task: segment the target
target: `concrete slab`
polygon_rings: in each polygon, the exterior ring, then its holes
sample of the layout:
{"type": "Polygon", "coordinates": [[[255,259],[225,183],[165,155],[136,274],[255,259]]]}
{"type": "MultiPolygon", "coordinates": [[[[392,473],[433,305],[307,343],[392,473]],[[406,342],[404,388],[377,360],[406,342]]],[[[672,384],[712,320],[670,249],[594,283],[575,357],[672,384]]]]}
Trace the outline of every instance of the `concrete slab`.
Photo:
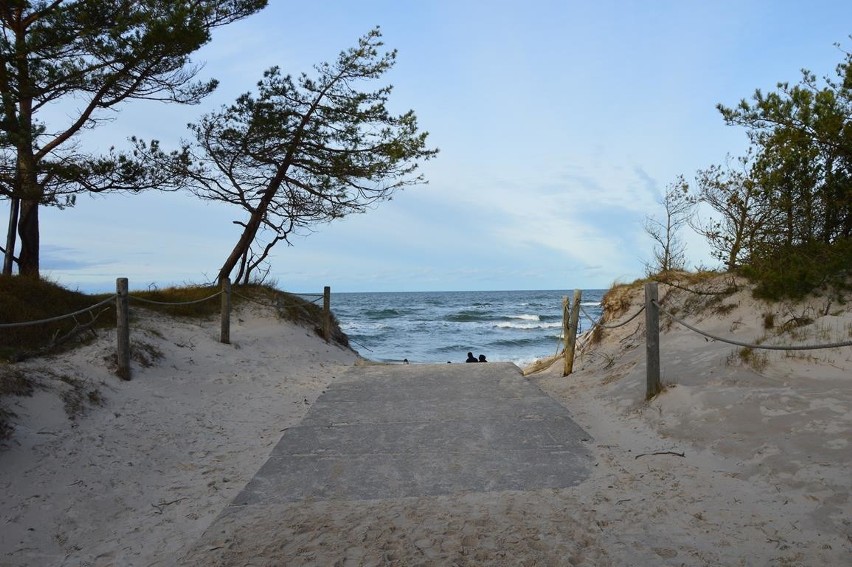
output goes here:
{"type": "Polygon", "coordinates": [[[483,364],[356,366],[320,396],[300,425],[286,431],[264,467],[236,498],[231,508],[259,504],[335,499],[363,500],[442,495],[474,491],[530,490],[574,486],[587,476],[591,460],[585,445],[589,436],[571,420],[566,409],[524,378],[517,367],[508,363],[483,364]]]}

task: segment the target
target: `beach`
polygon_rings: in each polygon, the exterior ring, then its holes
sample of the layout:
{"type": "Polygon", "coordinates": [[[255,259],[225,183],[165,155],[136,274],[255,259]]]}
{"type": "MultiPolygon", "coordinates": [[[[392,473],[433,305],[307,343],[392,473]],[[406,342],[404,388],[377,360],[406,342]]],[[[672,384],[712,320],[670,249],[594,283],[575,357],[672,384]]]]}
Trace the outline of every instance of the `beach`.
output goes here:
{"type": "MultiPolygon", "coordinates": [[[[847,565],[852,554],[852,480],[848,474],[852,463],[852,349],[846,347],[792,354],[781,351],[758,357],[742,355],[740,348],[704,338],[674,323],[664,325],[660,342],[664,391],[650,402],[644,401],[644,317],[605,333],[598,343],[582,336],[573,374],[563,378],[561,361],[525,378],[562,405],[588,433],[593,466],[589,477],[575,487],[529,491],[464,492],[450,496],[343,501],[328,500],[281,508],[278,514],[244,519],[229,534],[210,533],[208,529],[264,463],[285,430],[300,423],[324,390],[360,359],[353,351],[323,342],[312,330],[281,320],[261,306],[246,305],[232,323],[232,345],[219,344],[216,321],[186,321],[149,313],[140,314],[133,335],[133,380],[124,383],[111,374],[108,360],[115,344],[114,334],[102,331],[92,343],[67,353],[14,365],[40,383],[33,396],[10,398],[16,430],[0,452],[0,483],[2,487],[0,565],[420,565],[847,565]]],[[[766,306],[743,287],[717,300],[661,285],[661,303],[704,330],[744,341],[792,341],[814,343],[849,340],[852,318],[849,306],[828,298],[766,306]],[[774,336],[788,319],[800,323],[792,335],[774,336]],[[766,328],[769,310],[775,310],[775,327],[766,328]]],[[[624,322],[643,305],[641,293],[629,292],[609,324],[624,322]]],[[[710,291],[728,284],[727,280],[702,284],[710,291]]]]}

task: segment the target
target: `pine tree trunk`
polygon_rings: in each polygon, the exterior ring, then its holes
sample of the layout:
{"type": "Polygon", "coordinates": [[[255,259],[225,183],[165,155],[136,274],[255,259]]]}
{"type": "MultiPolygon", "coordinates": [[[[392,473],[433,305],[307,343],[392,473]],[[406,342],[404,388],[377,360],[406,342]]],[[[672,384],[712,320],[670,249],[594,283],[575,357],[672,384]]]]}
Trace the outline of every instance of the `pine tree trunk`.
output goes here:
{"type": "Polygon", "coordinates": [[[18,171],[20,202],[18,222],[18,234],[20,238],[20,250],[18,264],[20,275],[38,278],[40,274],[39,255],[40,246],[39,207],[43,197],[43,189],[38,181],[36,160],[33,154],[32,144],[28,145],[21,145],[18,149],[18,171]]]}
{"type": "MultiPolygon", "coordinates": [[[[253,211],[238,242],[221,268],[218,275],[218,284],[221,285],[224,280],[229,277],[234,268],[242,257],[247,257],[250,248],[259,230],[271,203],[283,181],[292,159],[293,150],[291,144],[291,149],[276,174],[270,181],[264,191],[258,206],[253,211]]],[[[296,134],[293,144],[297,144],[300,136],[296,134]]],[[[307,117],[302,120],[302,128],[307,121],[307,117]]]]}
{"type": "Polygon", "coordinates": [[[260,227],[262,218],[265,213],[266,207],[262,210],[259,208],[254,211],[241,236],[228,258],[220,269],[218,276],[218,280],[219,286],[227,278],[229,278],[231,273],[243,255],[245,255],[252,243],[260,227]]]}
{"type": "Polygon", "coordinates": [[[39,200],[26,198],[21,200],[20,207],[20,215],[18,225],[18,230],[21,245],[18,264],[20,275],[38,278],[40,274],[39,257],[39,220],[38,216],[39,200]]]}
{"type": "Polygon", "coordinates": [[[6,242],[6,250],[4,256],[3,275],[8,276],[12,275],[13,271],[14,257],[14,253],[16,246],[17,225],[20,201],[17,197],[10,198],[10,212],[7,235],[6,242]]]}

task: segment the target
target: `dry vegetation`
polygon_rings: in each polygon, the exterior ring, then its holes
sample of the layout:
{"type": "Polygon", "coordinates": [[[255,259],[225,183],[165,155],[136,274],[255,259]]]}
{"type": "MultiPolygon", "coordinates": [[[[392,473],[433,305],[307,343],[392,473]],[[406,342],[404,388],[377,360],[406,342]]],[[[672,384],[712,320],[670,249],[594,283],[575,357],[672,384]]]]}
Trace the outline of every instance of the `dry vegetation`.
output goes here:
{"type": "MultiPolygon", "coordinates": [[[[100,333],[114,328],[116,323],[115,307],[109,302],[95,310],[54,322],[3,329],[0,333],[0,439],[8,438],[12,431],[9,422],[14,415],[3,400],[10,396],[31,396],[36,389],[57,391],[63,400],[67,415],[72,420],[86,411],[87,406],[101,404],[100,387],[84,376],[61,376],[47,367],[35,374],[25,374],[16,367],[16,362],[60,352],[88,343],[100,333]]],[[[89,295],[69,290],[48,281],[19,277],[2,276],[0,280],[0,324],[44,320],[83,310],[109,299],[111,294],[89,295]]],[[[185,286],[129,292],[132,297],[171,305],[131,301],[131,330],[134,326],[134,310],[150,310],[174,317],[213,321],[220,313],[220,299],[215,296],[219,289],[209,286],[185,286]]],[[[322,334],[322,308],[313,302],[266,285],[249,285],[232,287],[232,306],[251,302],[273,306],[281,319],[295,322],[312,329],[318,334],[322,334]]],[[[145,367],[155,364],[163,355],[144,338],[147,333],[158,333],[158,329],[137,329],[131,336],[131,355],[134,361],[145,367]]],[[[332,316],[332,341],[348,347],[348,338],[341,330],[336,319],[332,316]]],[[[104,366],[114,372],[118,369],[115,354],[103,359],[104,366]]]]}
{"type": "MultiPolygon", "coordinates": [[[[842,315],[848,311],[849,284],[816,290],[803,299],[760,299],[751,292],[745,294],[737,293],[743,290],[753,290],[755,286],[746,279],[736,275],[705,271],[696,273],[680,272],[668,272],[627,283],[615,283],[602,298],[602,323],[618,324],[644,304],[644,283],[655,281],[659,283],[659,301],[665,312],[697,322],[709,317],[728,318],[746,301],[759,311],[765,335],[755,340],[755,346],[772,343],[776,344],[833,343],[852,337],[852,324],[842,329],[827,328],[814,323],[822,317],[842,315]]],[[[766,369],[770,357],[760,348],[742,347],[733,350],[726,362],[731,365],[746,365],[759,373],[766,369]]],[[[608,331],[597,325],[589,334],[583,345],[590,352],[593,346],[602,342],[608,331]]],[[[660,321],[661,329],[667,333],[676,323],[672,318],[661,313],[660,321]]],[[[743,322],[733,317],[730,321],[730,332],[735,333],[743,322]]],[[[787,352],[786,357],[804,357],[809,355],[787,352]]]]}

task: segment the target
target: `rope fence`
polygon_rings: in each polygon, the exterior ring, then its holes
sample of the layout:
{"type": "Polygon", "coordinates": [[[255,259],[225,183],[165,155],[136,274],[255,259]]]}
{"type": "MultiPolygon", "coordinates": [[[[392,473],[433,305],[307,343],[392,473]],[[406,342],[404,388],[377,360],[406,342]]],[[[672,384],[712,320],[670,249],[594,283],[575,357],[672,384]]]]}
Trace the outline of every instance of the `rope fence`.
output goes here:
{"type": "Polygon", "coordinates": [[[241,298],[247,302],[255,304],[263,307],[276,309],[280,306],[269,303],[262,302],[244,295],[237,292],[232,292],[232,295],[241,298]]]}
{"type": "Polygon", "coordinates": [[[305,298],[309,297],[313,298],[315,298],[310,300],[311,302],[316,304],[317,303],[324,298],[324,294],[318,294],[298,293],[294,294],[294,295],[305,298]]]}
{"type": "Polygon", "coordinates": [[[12,328],[30,326],[55,322],[74,317],[94,310],[115,300],[116,296],[114,295],[98,303],[86,308],[70,313],[49,318],[38,320],[24,322],[10,323],[0,323],[0,329],[7,328],[12,328]]]}
{"type": "Polygon", "coordinates": [[[665,285],[697,295],[706,295],[710,296],[723,295],[729,295],[736,292],[739,288],[733,280],[727,288],[720,291],[695,290],[675,283],[670,281],[658,281],[656,283],[665,285]]]}
{"type": "Polygon", "coordinates": [[[665,315],[669,317],[674,321],[692,331],[708,338],[733,345],[753,349],[793,351],[816,350],[834,348],[838,348],[852,346],[852,341],[845,341],[822,344],[800,345],[778,345],[758,344],[742,342],[712,334],[695,327],[689,324],[663,308],[656,302],[656,307],[665,315]]]}
{"type": "Polygon", "coordinates": [[[796,345],[792,344],[763,344],[751,343],[720,336],[710,333],[690,324],[661,306],[658,297],[658,283],[662,283],[688,292],[703,295],[726,295],[738,289],[733,284],[721,292],[704,292],[687,288],[669,282],[646,282],[645,287],[645,304],[625,320],[617,324],[606,325],[601,322],[603,316],[596,320],[580,305],[581,291],[575,290],[573,307],[569,309],[567,296],[563,298],[563,323],[565,347],[564,351],[565,365],[562,376],[566,376],[572,372],[577,329],[576,319],[580,312],[593,324],[588,331],[592,331],[596,328],[615,329],[626,325],[645,312],[646,356],[646,399],[651,399],[661,391],[659,336],[660,332],[659,317],[661,313],[680,325],[708,339],[754,350],[795,351],[815,350],[848,347],[852,346],[852,340],[817,344],[796,345]]]}
{"type": "Polygon", "coordinates": [[[605,329],[614,329],[619,328],[628,324],[636,318],[646,309],[643,305],[638,311],[625,321],[621,323],[613,325],[606,325],[600,322],[600,319],[596,321],[586,311],[581,305],[580,307],[581,313],[588,319],[592,322],[592,327],[588,330],[593,330],[596,326],[605,329]]]}
{"type": "MultiPolygon", "coordinates": [[[[128,292],[128,278],[117,278],[115,294],[91,306],[66,314],[38,320],[10,323],[0,323],[0,329],[17,328],[57,322],[91,312],[115,301],[116,308],[117,350],[118,368],[116,374],[123,379],[129,380],[131,376],[130,372],[129,307],[130,300],[145,304],[164,306],[183,306],[199,304],[221,296],[221,314],[220,343],[230,344],[230,318],[232,293],[230,279],[224,279],[220,290],[206,297],[194,300],[165,302],[131,295],[128,292]]],[[[296,294],[300,296],[316,297],[323,300],[322,333],[326,343],[331,339],[330,286],[325,286],[323,294],[296,294]]],[[[279,308],[279,305],[268,305],[241,294],[235,293],[242,299],[268,307],[279,308]]]]}
{"type": "Polygon", "coordinates": [[[129,295],[129,299],[142,303],[165,306],[182,306],[202,303],[218,297],[225,292],[221,290],[207,297],[201,299],[178,302],[170,302],[158,301],[140,297],[129,295]]]}

